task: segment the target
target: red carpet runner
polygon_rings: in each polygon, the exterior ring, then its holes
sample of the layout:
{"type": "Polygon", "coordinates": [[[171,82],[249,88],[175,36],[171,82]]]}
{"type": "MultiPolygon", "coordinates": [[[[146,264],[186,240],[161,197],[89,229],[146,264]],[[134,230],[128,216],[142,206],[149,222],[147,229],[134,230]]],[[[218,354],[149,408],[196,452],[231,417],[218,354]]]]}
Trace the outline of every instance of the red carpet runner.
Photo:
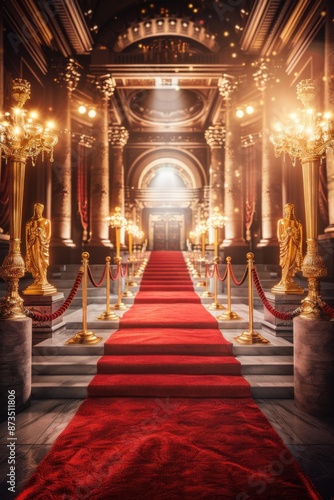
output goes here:
{"type": "Polygon", "coordinates": [[[32,477],[19,499],[126,499],[170,500],[175,499],[275,499],[300,500],[320,498],[283,443],[250,396],[250,387],[241,375],[239,362],[233,357],[231,344],[225,340],[217,326],[217,320],[200,304],[180,252],[153,252],[146,269],[134,305],[123,316],[119,329],[105,342],[105,354],[98,363],[98,372],[88,388],[89,398],[82,404],[77,413],[32,477]]]}

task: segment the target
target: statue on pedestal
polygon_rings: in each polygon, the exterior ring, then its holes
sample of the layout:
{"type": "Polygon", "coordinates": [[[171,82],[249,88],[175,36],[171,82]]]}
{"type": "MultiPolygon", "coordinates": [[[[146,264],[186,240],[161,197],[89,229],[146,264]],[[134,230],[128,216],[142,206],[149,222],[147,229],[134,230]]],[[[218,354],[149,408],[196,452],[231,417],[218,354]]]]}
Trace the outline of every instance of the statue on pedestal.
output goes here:
{"type": "Polygon", "coordinates": [[[31,273],[35,281],[22,292],[26,295],[48,295],[57,293],[57,290],[47,282],[47,269],[49,265],[49,245],[51,237],[51,224],[49,220],[43,217],[44,206],[40,203],[36,203],[34,206],[34,215],[26,224],[26,258],[25,260],[26,270],[31,273]]]}
{"type": "Polygon", "coordinates": [[[282,276],[280,282],[271,289],[272,293],[285,294],[301,294],[305,291],[293,280],[293,276],[301,269],[303,259],[302,248],[302,225],[295,216],[294,211],[294,205],[290,203],[287,203],[284,208],[286,216],[278,221],[277,230],[277,235],[280,248],[280,265],[282,269],[282,276]]]}

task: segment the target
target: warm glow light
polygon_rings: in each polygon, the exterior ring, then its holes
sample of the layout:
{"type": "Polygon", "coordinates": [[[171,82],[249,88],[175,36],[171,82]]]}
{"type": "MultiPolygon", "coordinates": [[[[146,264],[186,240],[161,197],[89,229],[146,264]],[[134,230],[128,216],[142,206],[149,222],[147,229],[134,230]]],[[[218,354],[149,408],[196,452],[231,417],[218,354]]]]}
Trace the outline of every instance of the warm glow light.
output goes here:
{"type": "Polygon", "coordinates": [[[96,114],[96,110],[95,109],[91,109],[90,111],[89,109],[88,116],[91,118],[95,118],[96,114]]]}
{"type": "Polygon", "coordinates": [[[55,127],[55,123],[52,121],[48,121],[46,124],[47,128],[50,129],[54,129],[55,127]]]}
{"type": "Polygon", "coordinates": [[[85,114],[86,112],[86,107],[84,105],[80,105],[78,108],[78,112],[81,114],[85,114]]]}
{"type": "Polygon", "coordinates": [[[33,119],[37,119],[38,117],[38,113],[36,111],[32,111],[31,113],[30,111],[30,117],[33,119]]]}
{"type": "Polygon", "coordinates": [[[246,113],[249,114],[253,114],[254,110],[254,107],[250,105],[249,104],[246,108],[246,113]]]}
{"type": "Polygon", "coordinates": [[[244,115],[244,114],[243,110],[239,109],[236,111],[236,115],[238,118],[242,118],[244,115]]]}

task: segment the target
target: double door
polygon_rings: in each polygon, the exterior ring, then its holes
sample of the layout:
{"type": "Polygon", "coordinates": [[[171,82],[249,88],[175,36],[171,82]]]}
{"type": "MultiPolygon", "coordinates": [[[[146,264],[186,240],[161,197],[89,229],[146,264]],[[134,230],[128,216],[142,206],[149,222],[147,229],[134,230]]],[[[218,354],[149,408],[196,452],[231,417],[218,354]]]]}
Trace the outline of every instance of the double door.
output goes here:
{"type": "Polygon", "coordinates": [[[181,233],[180,222],[176,221],[155,221],[154,223],[153,232],[154,250],[180,250],[180,235],[181,233]]]}

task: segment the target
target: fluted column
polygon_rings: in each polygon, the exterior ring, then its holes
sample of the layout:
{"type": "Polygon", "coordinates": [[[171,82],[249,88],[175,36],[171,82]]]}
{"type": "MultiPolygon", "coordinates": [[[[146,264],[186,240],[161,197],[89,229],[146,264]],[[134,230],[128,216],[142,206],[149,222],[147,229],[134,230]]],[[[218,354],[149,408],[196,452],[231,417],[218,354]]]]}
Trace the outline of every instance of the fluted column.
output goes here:
{"type": "MultiPolygon", "coordinates": [[[[125,127],[121,126],[111,126],[111,157],[112,161],[111,200],[111,208],[112,212],[116,207],[121,207],[121,213],[124,217],[124,178],[124,164],[123,157],[124,147],[127,143],[129,136],[129,134],[125,127]]],[[[124,244],[124,228],[121,232],[121,244],[124,244]]]]}
{"type": "Polygon", "coordinates": [[[72,216],[72,190],[71,125],[71,110],[72,92],[76,89],[80,76],[80,66],[73,59],[69,59],[65,64],[61,64],[57,66],[57,76],[56,80],[61,86],[59,103],[61,102],[60,110],[63,110],[62,122],[64,125],[62,132],[59,136],[59,147],[57,147],[58,152],[52,167],[52,235],[51,246],[74,247],[75,245],[71,238],[72,232],[71,224],[72,216]]]}
{"type": "Polygon", "coordinates": [[[243,216],[244,212],[244,200],[242,184],[241,159],[240,157],[241,147],[240,126],[235,116],[235,110],[232,104],[231,98],[226,98],[226,128],[225,151],[224,189],[224,214],[227,218],[225,229],[225,238],[223,242],[224,247],[236,246],[240,247],[247,246],[243,235],[244,231],[244,220],[243,216]]]}
{"type": "MultiPolygon", "coordinates": [[[[326,111],[332,110],[334,103],[334,78],[333,74],[334,60],[334,32],[333,28],[334,8],[333,2],[328,1],[326,9],[327,9],[325,33],[325,60],[324,71],[325,75],[324,82],[325,97],[324,107],[326,111]]],[[[332,233],[330,237],[334,237],[334,150],[328,147],[326,155],[327,181],[328,203],[328,212],[329,224],[324,233],[332,233]]]]}
{"type": "MultiPolygon", "coordinates": [[[[223,156],[222,149],[224,143],[225,131],[224,127],[216,125],[217,126],[210,126],[205,132],[205,138],[207,143],[210,147],[210,155],[209,182],[210,186],[209,199],[209,209],[210,215],[213,215],[215,206],[219,208],[219,212],[223,214],[223,167],[222,160],[223,156]]],[[[209,227],[209,238],[210,242],[213,242],[214,236],[214,230],[209,227]]]]}
{"type": "Polygon", "coordinates": [[[258,245],[259,248],[264,247],[278,246],[277,235],[277,221],[280,219],[282,211],[282,173],[281,162],[275,158],[273,150],[269,140],[270,120],[272,115],[271,110],[271,101],[269,93],[269,85],[278,79],[278,73],[280,66],[274,59],[266,58],[260,59],[252,64],[256,70],[253,76],[255,84],[261,93],[263,103],[262,126],[262,155],[261,178],[262,182],[261,193],[262,238],[258,245]]]}
{"type": "Polygon", "coordinates": [[[110,161],[109,154],[109,100],[115,89],[114,81],[108,73],[107,75],[92,77],[91,82],[95,87],[101,99],[100,111],[101,113],[101,120],[99,120],[97,130],[96,145],[94,153],[94,159],[92,167],[91,184],[91,233],[89,245],[96,246],[111,246],[111,242],[109,239],[109,227],[106,220],[110,214],[109,165],[110,161]]]}
{"type": "Polygon", "coordinates": [[[122,126],[112,126],[111,131],[111,138],[112,178],[111,186],[112,184],[111,197],[111,207],[112,211],[118,205],[122,210],[122,214],[124,211],[124,172],[123,153],[124,147],[127,143],[129,135],[127,130],[122,126]]]}
{"type": "Polygon", "coordinates": [[[261,176],[262,184],[261,188],[262,214],[261,218],[262,222],[262,238],[257,247],[278,246],[277,235],[277,222],[281,216],[282,209],[281,170],[281,164],[274,156],[273,149],[268,136],[270,109],[270,101],[265,90],[263,92],[263,99],[264,103],[263,107],[262,124],[263,133],[262,134],[262,161],[261,176]]]}

